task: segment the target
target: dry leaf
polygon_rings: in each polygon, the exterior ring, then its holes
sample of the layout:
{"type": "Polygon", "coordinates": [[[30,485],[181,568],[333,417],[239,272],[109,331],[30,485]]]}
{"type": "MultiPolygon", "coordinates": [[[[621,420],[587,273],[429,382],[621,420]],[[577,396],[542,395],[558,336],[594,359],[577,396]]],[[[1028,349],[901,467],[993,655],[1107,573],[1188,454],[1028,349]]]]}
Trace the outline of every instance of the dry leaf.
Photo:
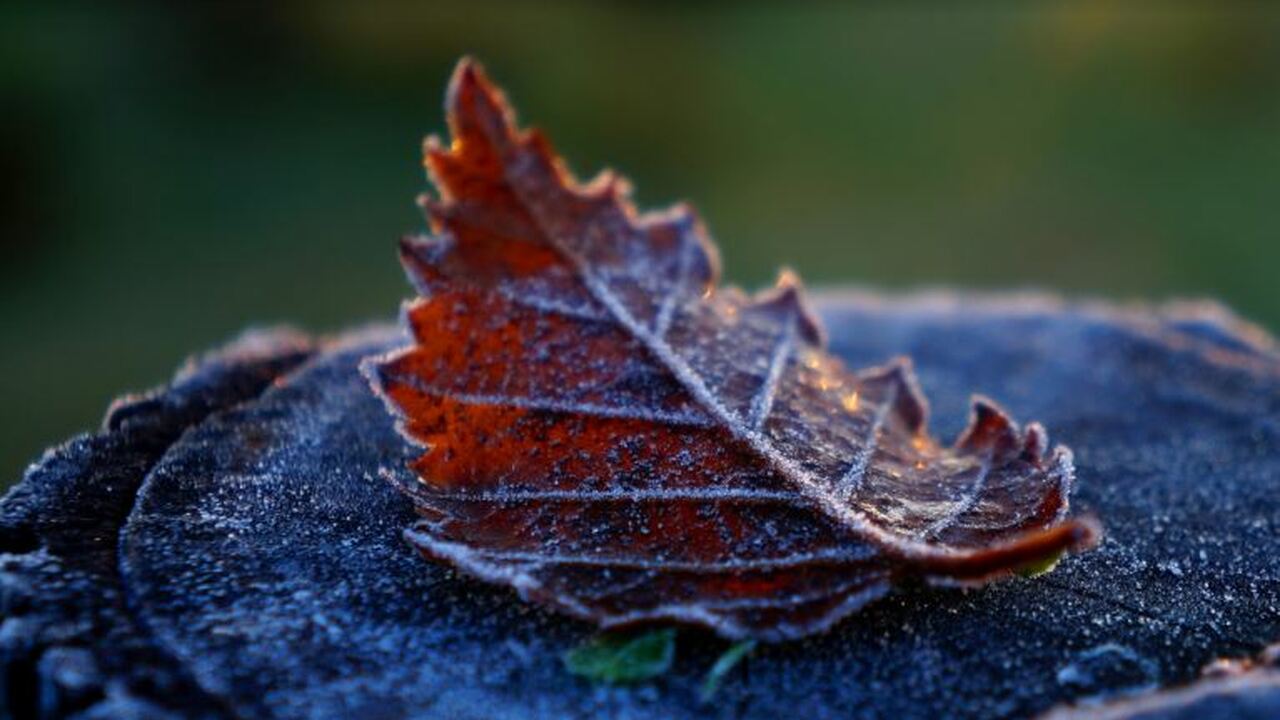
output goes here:
{"type": "Polygon", "coordinates": [[[661,620],[702,624],[729,638],[789,639],[817,632],[886,593],[895,581],[914,578],[941,584],[976,584],[1032,567],[1096,542],[1095,523],[1067,517],[1073,470],[1069,450],[1048,448],[1045,430],[1035,423],[1021,430],[993,402],[975,398],[970,425],[952,447],[941,446],[926,434],[927,409],[906,359],[852,373],[824,350],[824,334],[795,277],[784,271],[775,289],[754,297],[718,284],[717,253],[689,208],[639,216],[627,200],[627,184],[608,172],[580,186],[536,130],[519,130],[503,98],[473,62],[461,62],[446,99],[453,141],[447,148],[429,138],[425,158],[441,198],[423,200],[435,236],[405,239],[401,258],[421,295],[404,313],[414,344],[364,367],[409,439],[426,448],[412,466],[421,481],[403,488],[423,518],[406,535],[421,552],[489,581],[510,585],[524,597],[609,627],[661,620]]]}

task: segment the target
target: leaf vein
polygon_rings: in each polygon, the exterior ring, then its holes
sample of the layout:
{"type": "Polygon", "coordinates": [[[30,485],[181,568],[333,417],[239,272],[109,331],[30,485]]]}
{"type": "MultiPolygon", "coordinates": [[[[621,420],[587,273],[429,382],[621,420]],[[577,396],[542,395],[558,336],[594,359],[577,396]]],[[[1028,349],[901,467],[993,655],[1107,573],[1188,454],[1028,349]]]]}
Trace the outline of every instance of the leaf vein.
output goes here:
{"type": "Polygon", "coordinates": [[[838,491],[846,502],[851,500],[860,489],[864,481],[870,462],[879,446],[879,437],[889,412],[897,398],[898,384],[893,384],[887,396],[877,408],[859,450],[839,482],[838,491]]]}
{"type": "Polygon", "coordinates": [[[794,350],[796,327],[794,319],[789,319],[782,334],[771,355],[767,375],[752,402],[749,420],[750,427],[757,431],[761,429],[770,413],[777,394],[782,373],[794,350]]]}

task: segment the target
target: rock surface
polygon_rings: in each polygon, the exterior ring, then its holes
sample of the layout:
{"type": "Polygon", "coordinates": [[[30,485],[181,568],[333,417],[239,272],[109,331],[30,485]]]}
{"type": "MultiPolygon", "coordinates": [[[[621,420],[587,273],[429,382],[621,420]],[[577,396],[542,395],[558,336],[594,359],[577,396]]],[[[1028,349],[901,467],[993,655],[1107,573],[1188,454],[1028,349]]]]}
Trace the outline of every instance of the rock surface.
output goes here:
{"type": "Polygon", "coordinates": [[[361,358],[402,342],[396,329],[372,327],[319,345],[287,333],[257,335],[190,367],[164,392],[118,403],[100,434],[78,438],[46,454],[0,504],[0,641],[6,711],[17,717],[580,717],[1029,717],[1043,712],[1108,711],[1116,717],[1187,718],[1189,696],[1206,712],[1280,714],[1279,673],[1260,667],[1233,684],[1217,678],[1177,692],[1215,658],[1253,655],[1280,635],[1280,349],[1269,338],[1210,305],[1123,309],[1034,296],[872,295],[848,292],[818,297],[834,351],[855,368],[910,354],[933,407],[933,434],[950,438],[964,425],[969,393],[992,395],[1019,418],[1037,418],[1075,452],[1079,483],[1076,506],[1097,513],[1108,530],[1103,546],[1039,578],[1006,582],[977,592],[913,589],[881,602],[816,639],[760,648],[730,675],[710,704],[697,699],[702,675],[725,645],[701,633],[682,633],[676,669],[655,683],[602,689],[565,673],[559,655],[591,635],[592,627],[532,608],[503,591],[422,561],[399,536],[413,514],[380,474],[399,472],[410,453],[355,368],[361,358]]]}

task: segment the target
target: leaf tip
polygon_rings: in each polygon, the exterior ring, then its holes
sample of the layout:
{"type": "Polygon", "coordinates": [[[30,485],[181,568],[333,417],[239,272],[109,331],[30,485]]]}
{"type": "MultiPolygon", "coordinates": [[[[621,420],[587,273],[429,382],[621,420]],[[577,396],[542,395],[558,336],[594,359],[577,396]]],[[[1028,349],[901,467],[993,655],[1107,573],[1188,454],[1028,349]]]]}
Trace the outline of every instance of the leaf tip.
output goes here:
{"type": "Polygon", "coordinates": [[[756,297],[752,306],[753,311],[774,316],[785,322],[795,322],[802,339],[818,347],[824,347],[826,343],[825,331],[815,312],[810,306],[805,295],[803,284],[798,274],[789,268],[781,269],[773,287],[756,297]]]}
{"type": "Polygon", "coordinates": [[[465,55],[459,59],[451,76],[446,97],[446,106],[450,109],[455,107],[458,100],[477,92],[492,93],[496,90],[489,80],[481,64],[473,56],[465,55]]]}
{"type": "Polygon", "coordinates": [[[1023,443],[1019,429],[1008,413],[994,401],[984,396],[976,395],[971,400],[970,418],[967,426],[956,440],[955,445],[957,449],[969,452],[990,451],[995,457],[1004,457],[1023,443]]]}
{"type": "Polygon", "coordinates": [[[1103,532],[1100,522],[1093,515],[1084,515],[1069,520],[1058,526],[1061,539],[1060,547],[1055,551],[1046,552],[1042,557],[1021,565],[1014,570],[1015,574],[1025,578],[1036,578],[1052,572],[1068,554],[1080,552],[1091,549],[1100,542],[1103,532]]]}
{"type": "Polygon", "coordinates": [[[421,296],[426,296],[431,293],[434,284],[441,281],[443,277],[437,265],[442,254],[446,252],[452,243],[452,237],[446,234],[435,236],[409,234],[401,237],[398,244],[398,251],[402,267],[409,281],[421,296]]]}
{"type": "Polygon", "coordinates": [[[1031,462],[1039,462],[1043,457],[1049,446],[1048,434],[1043,425],[1038,422],[1032,422],[1025,425],[1022,449],[1022,459],[1031,462]]]}
{"type": "Polygon", "coordinates": [[[465,55],[457,65],[447,88],[445,108],[455,145],[464,144],[469,139],[481,134],[491,143],[499,143],[504,139],[510,139],[514,129],[514,113],[501,90],[491,82],[480,63],[465,55]]]}
{"type": "Polygon", "coordinates": [[[860,380],[871,388],[879,395],[890,398],[894,414],[901,419],[910,433],[917,435],[924,432],[927,426],[929,409],[928,404],[916,378],[912,359],[907,356],[896,356],[884,365],[861,371],[858,375],[860,380]]]}
{"type": "Polygon", "coordinates": [[[1103,526],[1096,516],[1089,514],[1083,514],[1067,522],[1069,540],[1066,549],[1071,552],[1078,552],[1093,548],[1101,542],[1104,534],[1103,526]]]}

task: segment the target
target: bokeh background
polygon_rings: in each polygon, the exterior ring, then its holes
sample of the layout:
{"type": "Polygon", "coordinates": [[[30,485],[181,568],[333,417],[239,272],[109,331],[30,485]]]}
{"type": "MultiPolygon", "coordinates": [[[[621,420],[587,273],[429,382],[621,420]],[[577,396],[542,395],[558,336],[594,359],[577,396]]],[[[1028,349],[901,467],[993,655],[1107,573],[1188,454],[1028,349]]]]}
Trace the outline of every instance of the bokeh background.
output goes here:
{"type": "Polygon", "coordinates": [[[609,164],[632,177],[644,207],[688,197],[697,204],[722,247],[732,281],[763,284],[783,262],[796,267],[811,285],[846,282],[882,286],[1042,287],[1114,298],[1217,297],[1271,329],[1280,323],[1280,4],[1077,2],[995,5],[721,5],[324,2],[219,4],[31,2],[0,4],[0,486],[15,479],[43,446],[95,425],[113,395],[162,382],[187,353],[216,344],[248,325],[285,321],[318,331],[391,316],[408,291],[393,254],[397,236],[423,226],[412,199],[425,185],[418,158],[421,136],[442,129],[441,97],[452,63],[464,52],[478,56],[517,102],[523,119],[546,128],[582,177],[609,164]]]}

